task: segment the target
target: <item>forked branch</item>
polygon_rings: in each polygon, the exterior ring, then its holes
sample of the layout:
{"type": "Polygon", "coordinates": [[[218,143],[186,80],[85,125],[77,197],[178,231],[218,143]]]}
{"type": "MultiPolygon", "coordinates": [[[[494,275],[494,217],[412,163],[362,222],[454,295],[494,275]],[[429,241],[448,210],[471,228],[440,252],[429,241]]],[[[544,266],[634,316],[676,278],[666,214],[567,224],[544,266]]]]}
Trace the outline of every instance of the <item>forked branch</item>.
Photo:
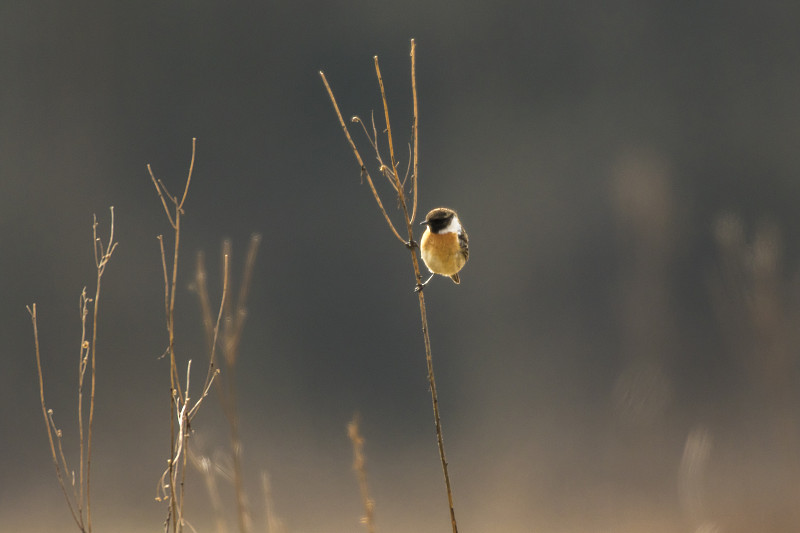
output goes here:
{"type": "MultiPolygon", "coordinates": [[[[248,533],[252,528],[252,521],[246,496],[243,475],[241,445],[236,395],[236,370],[239,347],[247,314],[246,304],[254,269],[257,253],[261,238],[259,234],[253,234],[250,240],[237,299],[226,298],[220,306],[216,327],[211,331],[212,317],[204,255],[198,254],[194,288],[198,296],[212,360],[219,347],[223,356],[221,360],[225,367],[225,379],[216,381],[216,387],[222,408],[229,425],[233,470],[231,477],[234,485],[239,529],[241,533],[248,533]]],[[[230,270],[227,265],[232,252],[232,244],[226,240],[223,244],[222,254],[225,264],[223,275],[223,293],[228,292],[231,284],[230,270]]]]}
{"type": "MultiPolygon", "coordinates": [[[[192,153],[187,177],[181,197],[170,194],[165,184],[155,177],[150,165],[146,166],[173,231],[173,247],[171,264],[169,264],[163,236],[158,237],[159,241],[164,282],[164,297],[166,328],[169,340],[166,352],[169,356],[170,394],[170,452],[167,468],[159,480],[157,500],[165,499],[169,501],[169,509],[165,523],[165,531],[181,532],[185,523],[183,511],[188,439],[191,432],[190,422],[207,396],[218,373],[214,366],[214,354],[211,355],[205,381],[197,401],[190,398],[191,360],[187,363],[185,384],[181,383],[175,351],[175,340],[174,313],[176,296],[181,228],[181,220],[193,173],[196,150],[196,139],[192,140],[192,153]]],[[[214,337],[218,334],[222,307],[227,297],[227,287],[224,287],[220,311],[214,331],[214,337]]],[[[223,264],[226,272],[228,267],[227,259],[223,264]]]]}
{"type": "Polygon", "coordinates": [[[96,269],[96,285],[94,299],[88,298],[84,286],[79,299],[79,309],[81,324],[81,338],[79,347],[78,370],[78,396],[77,401],[79,469],[76,482],[75,472],[70,470],[62,445],[62,431],[56,426],[52,409],[47,408],[45,400],[43,376],[38,334],[37,311],[35,303],[27,308],[32,320],[41,406],[56,475],[73,519],[81,532],[88,533],[92,532],[91,475],[94,412],[95,406],[96,364],[96,349],[98,326],[98,314],[101,291],[101,280],[106,267],[117,245],[114,239],[114,210],[113,205],[110,209],[111,219],[108,243],[104,246],[102,240],[98,235],[98,224],[96,216],[93,217],[93,244],[96,269]],[[84,421],[84,382],[88,368],[90,368],[90,390],[88,414],[88,431],[84,421]],[[92,307],[92,320],[91,343],[87,338],[87,319],[90,303],[92,307]],[[67,490],[65,476],[71,476],[71,491],[67,490]]]}
{"type": "MultiPolygon", "coordinates": [[[[390,165],[384,164],[379,150],[376,129],[373,121],[373,137],[369,136],[362,120],[355,116],[352,121],[361,124],[379,163],[379,171],[389,179],[396,194],[406,227],[407,239],[403,239],[386,211],[371,177],[343,119],[332,90],[323,72],[320,74],[344,133],[360,167],[362,176],[366,176],[368,184],[378,205],[392,232],[409,249],[417,285],[421,284],[422,279],[414,241],[413,222],[416,216],[418,183],[418,108],[416,84],[415,42],[412,38],[410,55],[411,59],[411,77],[413,104],[412,151],[413,169],[411,175],[411,209],[409,210],[406,196],[405,179],[400,180],[398,173],[385,88],[381,74],[377,56],[374,60],[384,110],[385,128],[390,155],[390,165]]],[[[425,301],[423,291],[419,290],[418,295],[429,383],[433,408],[438,446],[445,482],[453,533],[457,533],[457,525],[454,511],[452,491],[444,447],[436,384],[434,375],[425,301]]]]}

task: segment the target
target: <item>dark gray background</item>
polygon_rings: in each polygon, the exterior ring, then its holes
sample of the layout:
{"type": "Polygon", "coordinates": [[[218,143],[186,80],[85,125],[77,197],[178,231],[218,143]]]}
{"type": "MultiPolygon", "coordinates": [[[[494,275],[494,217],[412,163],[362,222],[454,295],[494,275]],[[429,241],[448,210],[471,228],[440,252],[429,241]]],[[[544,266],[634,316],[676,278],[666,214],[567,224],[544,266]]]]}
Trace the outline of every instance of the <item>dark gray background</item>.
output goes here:
{"type": "MultiPolygon", "coordinates": [[[[174,192],[182,188],[194,136],[198,156],[184,220],[177,325],[179,358],[205,360],[199,314],[188,284],[195,252],[205,250],[215,277],[220,241],[232,238],[237,272],[251,231],[263,234],[241,353],[239,391],[246,471],[256,520],[261,520],[259,470],[270,471],[276,509],[291,532],[358,531],[361,510],[345,425],[355,411],[361,413],[378,524],[382,531],[447,531],[449,526],[432,421],[409,253],[389,234],[342,136],[317,72],[325,69],[346,117],[380,110],[372,57],[379,54],[403,164],[410,122],[409,39],[417,39],[420,118],[420,210],[446,205],[457,208],[470,234],[472,254],[458,287],[441,277],[426,291],[443,419],[460,526],[463,531],[713,531],[795,531],[798,520],[798,296],[796,278],[800,233],[800,6],[767,2],[243,2],[4,2],[0,8],[0,253],[3,365],[0,378],[0,531],[73,531],[52,470],[39,405],[28,304],[37,302],[48,399],[68,443],[75,443],[75,390],[79,332],[78,294],[94,281],[90,217],[97,212],[105,236],[109,205],[115,206],[118,249],[106,271],[100,321],[94,476],[96,531],[159,531],[165,507],[152,501],[168,449],[168,395],[161,267],[156,236],[170,231],[145,167],[148,162],[174,192]]],[[[196,441],[210,453],[224,445],[225,423],[211,402],[195,421],[196,441]]],[[[201,482],[191,474],[188,515],[199,531],[213,531],[201,482]]]]}

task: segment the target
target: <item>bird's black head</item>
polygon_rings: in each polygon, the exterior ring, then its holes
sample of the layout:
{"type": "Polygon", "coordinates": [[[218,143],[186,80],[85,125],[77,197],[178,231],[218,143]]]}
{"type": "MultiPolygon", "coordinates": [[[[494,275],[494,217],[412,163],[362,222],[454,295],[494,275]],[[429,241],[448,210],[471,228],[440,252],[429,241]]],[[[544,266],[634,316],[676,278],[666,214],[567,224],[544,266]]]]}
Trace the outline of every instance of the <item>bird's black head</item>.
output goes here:
{"type": "Polygon", "coordinates": [[[454,210],[442,207],[434,209],[427,214],[426,219],[422,224],[426,224],[432,233],[439,233],[446,228],[457,215],[454,210]]]}

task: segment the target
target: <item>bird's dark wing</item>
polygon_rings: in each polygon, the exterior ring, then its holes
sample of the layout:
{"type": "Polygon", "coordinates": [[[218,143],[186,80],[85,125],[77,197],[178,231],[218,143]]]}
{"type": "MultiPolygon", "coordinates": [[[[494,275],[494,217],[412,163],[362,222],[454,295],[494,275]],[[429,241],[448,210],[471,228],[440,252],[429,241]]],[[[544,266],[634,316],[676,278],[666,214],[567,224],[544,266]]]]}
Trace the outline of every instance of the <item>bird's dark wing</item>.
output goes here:
{"type": "Polygon", "coordinates": [[[468,235],[466,231],[462,226],[461,230],[458,233],[458,239],[460,247],[460,253],[464,256],[465,260],[469,257],[468,235]]]}

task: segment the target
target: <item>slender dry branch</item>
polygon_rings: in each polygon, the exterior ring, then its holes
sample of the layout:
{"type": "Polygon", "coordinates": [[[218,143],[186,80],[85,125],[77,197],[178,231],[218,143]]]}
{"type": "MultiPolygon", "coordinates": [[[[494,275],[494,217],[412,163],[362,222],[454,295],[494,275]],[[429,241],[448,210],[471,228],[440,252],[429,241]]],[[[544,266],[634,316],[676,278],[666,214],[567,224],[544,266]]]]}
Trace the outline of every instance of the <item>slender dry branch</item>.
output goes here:
{"type": "MultiPolygon", "coordinates": [[[[48,410],[45,399],[42,367],[41,363],[39,342],[36,304],[26,307],[31,317],[34,336],[34,345],[39,385],[40,399],[44,422],[46,427],[51,452],[51,456],[58,481],[73,519],[77,526],[81,531],[85,531],[82,513],[77,512],[67,490],[62,472],[62,468],[59,462],[59,455],[56,450],[54,434],[58,435],[59,445],[60,451],[60,435],[51,418],[52,410],[48,410]]],[[[69,472],[62,452],[61,456],[64,466],[64,472],[69,472]]],[[[79,501],[76,496],[75,501],[79,501]]]]}
{"type": "Polygon", "coordinates": [[[176,297],[181,229],[181,220],[193,173],[196,153],[196,139],[192,139],[192,154],[182,196],[179,198],[171,194],[162,180],[156,178],[150,165],[146,166],[173,231],[173,248],[171,265],[167,261],[167,256],[163,236],[158,236],[161,255],[164,284],[165,319],[168,336],[168,347],[166,352],[169,356],[170,396],[170,455],[167,468],[159,482],[160,495],[157,499],[169,499],[168,515],[165,521],[165,532],[171,528],[176,533],[183,530],[184,525],[192,529],[184,520],[183,511],[188,439],[190,432],[190,421],[209,392],[211,384],[218,373],[213,367],[213,353],[209,365],[205,382],[198,400],[192,402],[189,394],[191,359],[187,365],[187,372],[185,386],[181,385],[175,350],[175,339],[174,316],[176,297]]]}
{"type": "Polygon", "coordinates": [[[110,231],[108,245],[104,248],[97,234],[97,220],[94,216],[93,230],[96,268],[96,286],[93,310],[91,353],[91,384],[87,446],[86,475],[87,532],[92,533],[91,489],[91,477],[93,430],[95,403],[96,375],[96,350],[99,306],[101,290],[101,281],[107,264],[118,244],[114,240],[114,207],[110,206],[110,231]]]}
{"type": "Polygon", "coordinates": [[[390,156],[392,175],[394,177],[399,201],[404,195],[400,194],[401,186],[397,171],[397,165],[394,153],[394,146],[391,127],[390,123],[389,114],[384,85],[379,65],[378,57],[377,54],[374,58],[376,73],[384,106],[384,113],[387,137],[390,156]]]}
{"type": "Polygon", "coordinates": [[[356,474],[359,483],[359,487],[365,512],[362,521],[367,529],[368,533],[375,533],[374,514],[374,502],[369,494],[366,472],[366,461],[364,453],[364,440],[360,433],[359,426],[359,416],[356,414],[348,425],[348,435],[352,443],[354,456],[353,468],[356,474]]]}
{"type": "Polygon", "coordinates": [[[413,146],[413,168],[412,179],[413,201],[412,213],[410,221],[413,223],[416,217],[418,190],[417,184],[418,166],[418,102],[416,82],[416,47],[415,40],[412,38],[410,51],[411,63],[412,97],[413,99],[413,124],[412,128],[413,146]]]}
{"type": "Polygon", "coordinates": [[[183,206],[187,197],[192,177],[196,153],[196,138],[192,139],[192,153],[183,194],[180,200],[175,196],[171,195],[162,180],[156,178],[149,163],[147,168],[153,183],[169,221],[174,231],[174,243],[171,278],[167,271],[166,255],[163,245],[163,237],[158,237],[161,242],[162,260],[162,265],[164,269],[165,283],[165,299],[167,328],[169,337],[170,372],[172,389],[183,403],[183,393],[180,384],[174,350],[174,309],[176,297],[178,264],[180,241],[180,225],[183,212],[183,206]],[[173,212],[169,204],[172,204],[173,212]]]}
{"type": "Polygon", "coordinates": [[[114,239],[114,206],[110,208],[111,217],[108,243],[104,246],[102,240],[98,235],[98,224],[96,216],[93,217],[93,245],[96,268],[96,285],[94,299],[87,298],[85,286],[79,298],[79,309],[81,324],[81,339],[79,347],[77,405],[79,457],[78,479],[76,483],[74,472],[70,471],[62,444],[62,431],[56,427],[52,409],[46,408],[38,332],[36,305],[28,307],[33,327],[35,346],[35,352],[40,393],[40,401],[51,450],[51,455],[56,471],[56,475],[73,519],[80,530],[85,533],[92,533],[91,480],[92,450],[96,379],[96,350],[101,282],[104,270],[118,244],[114,239]],[[84,424],[84,384],[87,368],[91,368],[88,420],[88,431],[84,424]],[[89,312],[88,305],[92,304],[92,334],[91,344],[87,339],[86,321],[89,312]],[[67,490],[64,474],[71,472],[72,496],[67,490]]]}
{"type": "MultiPolygon", "coordinates": [[[[88,313],[88,305],[91,301],[86,295],[86,288],[84,287],[79,298],[79,304],[81,324],[81,340],[79,348],[78,391],[78,410],[79,456],[79,464],[83,466],[84,462],[85,443],[84,440],[85,436],[83,414],[83,392],[85,373],[87,368],[90,352],[89,342],[86,339],[86,321],[88,313]]],[[[83,515],[82,508],[82,499],[77,496],[84,493],[84,472],[82,467],[79,471],[79,484],[77,488],[73,482],[73,493],[78,506],[79,514],[83,515]]],[[[95,257],[98,262],[97,246],[95,246],[95,257]]],[[[66,472],[66,460],[61,460],[65,467],[66,472]]],[[[59,439],[59,448],[61,444],[61,439],[59,439]]]]}
{"type": "MultiPolygon", "coordinates": [[[[229,430],[233,470],[232,477],[236,499],[238,524],[240,532],[245,533],[253,528],[243,480],[241,445],[236,395],[236,365],[238,358],[238,350],[247,314],[246,302],[250,287],[258,248],[261,238],[259,234],[253,234],[250,240],[237,299],[223,298],[214,330],[209,329],[212,323],[210,299],[208,291],[204,255],[198,254],[194,288],[197,293],[212,359],[219,342],[223,355],[222,360],[225,366],[225,379],[217,381],[216,386],[222,408],[229,425],[229,430]]],[[[233,250],[230,241],[226,240],[223,244],[223,294],[228,291],[231,284],[228,263],[233,250]]]]}
{"type": "MultiPolygon", "coordinates": [[[[416,87],[416,51],[415,42],[412,38],[410,51],[413,106],[413,170],[411,178],[412,209],[409,214],[404,183],[398,177],[387,100],[377,56],[374,61],[383,104],[387,138],[390,152],[391,168],[383,164],[377,141],[377,133],[371,138],[361,120],[355,117],[352,122],[360,123],[374,150],[380,166],[380,172],[387,176],[393,184],[406,226],[408,240],[403,239],[388,215],[368,171],[343,119],[332,90],[323,72],[320,75],[330,98],[342,128],[360,167],[362,176],[365,176],[375,199],[390,228],[396,237],[407,246],[410,252],[416,283],[420,285],[422,280],[415,245],[413,229],[413,221],[416,215],[418,183],[418,99],[416,87]]],[[[438,396],[434,374],[425,300],[423,291],[419,289],[418,294],[423,337],[426,355],[426,362],[434,416],[438,447],[444,476],[453,533],[457,533],[457,524],[454,509],[452,491],[443,441],[443,434],[439,411],[438,396]]]]}
{"type": "Polygon", "coordinates": [[[197,255],[195,273],[195,279],[190,287],[198,296],[202,320],[206,336],[207,344],[210,348],[215,342],[213,334],[214,328],[214,323],[212,317],[211,304],[207,289],[207,271],[205,265],[205,255],[203,251],[199,251],[197,255]]]}
{"type": "MultiPolygon", "coordinates": [[[[405,243],[405,241],[395,227],[391,219],[385,209],[371,177],[355,144],[343,119],[337,103],[329,84],[323,72],[320,70],[320,75],[333,104],[341,126],[359,164],[361,169],[361,174],[367,178],[367,182],[380,209],[387,223],[394,234],[401,242],[405,243]]],[[[360,119],[354,118],[355,121],[360,119]]]]}
{"type": "Polygon", "coordinates": [[[261,477],[262,485],[262,490],[264,498],[264,503],[266,526],[266,533],[285,533],[285,528],[283,523],[274,510],[275,506],[272,497],[271,485],[266,471],[262,471],[261,477]]]}
{"type": "Polygon", "coordinates": [[[231,334],[231,344],[229,348],[232,354],[237,354],[247,314],[247,299],[251,285],[254,266],[261,240],[260,234],[253,234],[250,239],[238,295],[236,302],[236,316],[233,330],[231,334]]]}

